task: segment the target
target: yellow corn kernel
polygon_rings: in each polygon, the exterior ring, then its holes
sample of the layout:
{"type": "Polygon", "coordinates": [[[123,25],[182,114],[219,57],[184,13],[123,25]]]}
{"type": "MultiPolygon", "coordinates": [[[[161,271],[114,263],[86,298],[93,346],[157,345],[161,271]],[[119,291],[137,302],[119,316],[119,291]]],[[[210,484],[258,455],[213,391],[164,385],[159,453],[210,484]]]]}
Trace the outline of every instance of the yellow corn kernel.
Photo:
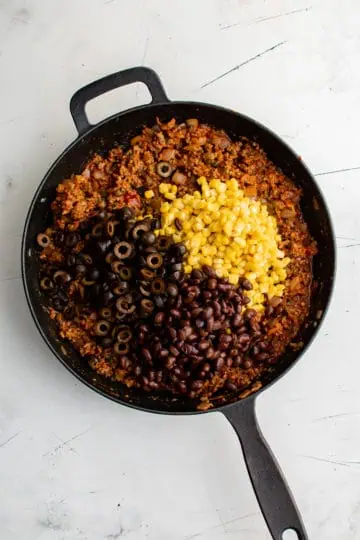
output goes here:
{"type": "Polygon", "coordinates": [[[148,190],[144,192],[145,199],[150,199],[154,197],[154,195],[155,195],[153,190],[148,190]]]}

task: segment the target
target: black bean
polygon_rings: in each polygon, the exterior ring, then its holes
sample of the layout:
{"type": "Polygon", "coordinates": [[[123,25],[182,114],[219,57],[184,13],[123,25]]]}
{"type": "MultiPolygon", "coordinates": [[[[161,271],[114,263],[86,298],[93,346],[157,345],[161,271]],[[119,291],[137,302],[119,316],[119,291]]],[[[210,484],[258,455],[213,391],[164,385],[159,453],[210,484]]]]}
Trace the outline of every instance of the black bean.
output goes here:
{"type": "Polygon", "coordinates": [[[252,284],[251,283],[248,279],[244,278],[240,278],[239,281],[239,286],[245,290],[252,290],[253,288],[252,284]]]}
{"type": "Polygon", "coordinates": [[[216,277],[216,273],[214,269],[207,265],[204,265],[202,268],[202,269],[207,276],[212,277],[216,277]]]}
{"type": "Polygon", "coordinates": [[[164,312],[159,311],[155,316],[154,321],[155,326],[156,325],[159,326],[163,324],[165,316],[164,312]]]}
{"type": "Polygon", "coordinates": [[[251,360],[248,357],[244,362],[243,364],[245,369],[249,369],[251,368],[253,364],[251,360]]]}
{"type": "Polygon", "coordinates": [[[165,303],[165,301],[163,297],[158,295],[157,294],[154,298],[154,304],[160,309],[162,309],[164,307],[165,303]]]}
{"type": "Polygon", "coordinates": [[[208,332],[212,332],[214,324],[214,319],[213,317],[209,317],[211,318],[207,319],[206,324],[206,329],[208,332]]]}
{"type": "Polygon", "coordinates": [[[170,283],[167,288],[167,292],[170,296],[175,297],[178,295],[178,288],[176,284],[174,284],[170,283]]]}
{"type": "Polygon", "coordinates": [[[258,362],[264,362],[269,357],[268,353],[264,352],[261,352],[255,355],[255,360],[258,362]]]}
{"type": "Polygon", "coordinates": [[[176,227],[178,231],[181,231],[183,228],[182,224],[179,218],[175,218],[174,223],[175,223],[175,227],[176,227]]]}
{"type": "Polygon", "coordinates": [[[269,299],[269,303],[272,308],[277,308],[282,302],[282,298],[278,296],[273,296],[273,297],[269,299]]]}
{"type": "Polygon", "coordinates": [[[238,339],[238,343],[242,345],[250,342],[250,338],[249,334],[245,333],[242,333],[238,339]]]}
{"type": "Polygon", "coordinates": [[[237,367],[241,366],[242,362],[242,357],[240,355],[236,355],[233,359],[233,366],[236,367],[237,367]]]}
{"type": "Polygon", "coordinates": [[[203,311],[203,313],[202,314],[204,319],[206,320],[210,319],[213,315],[214,314],[214,310],[211,306],[207,306],[203,311]]]}
{"type": "Polygon", "coordinates": [[[119,365],[121,368],[126,370],[127,369],[130,367],[131,363],[130,359],[126,356],[121,356],[120,360],[119,361],[119,365]]]}
{"type": "Polygon", "coordinates": [[[251,319],[257,315],[257,312],[253,309],[246,309],[243,315],[246,320],[250,320],[251,319]]]}
{"type": "Polygon", "coordinates": [[[175,319],[179,319],[181,318],[181,314],[180,310],[176,309],[172,309],[171,308],[170,313],[174,320],[175,319]]]}
{"type": "Polygon", "coordinates": [[[185,381],[182,381],[178,383],[178,388],[181,393],[186,394],[187,392],[187,386],[185,381]]]}
{"type": "Polygon", "coordinates": [[[210,347],[211,343],[209,340],[201,340],[198,345],[198,348],[203,351],[206,350],[210,347]]]}
{"type": "Polygon", "coordinates": [[[213,290],[217,288],[217,280],[214,278],[209,278],[207,281],[207,287],[209,290],[213,290]]]}
{"type": "Polygon", "coordinates": [[[202,380],[196,380],[192,382],[191,386],[192,390],[197,391],[202,389],[204,383],[203,382],[202,380]]]}
{"type": "Polygon", "coordinates": [[[144,348],[141,349],[141,354],[143,358],[147,363],[151,363],[152,359],[152,357],[151,353],[149,349],[144,347],[144,348]]]}
{"type": "Polygon", "coordinates": [[[231,381],[227,381],[225,387],[226,385],[226,389],[232,391],[236,391],[237,389],[237,388],[236,384],[232,383],[231,381]]]}
{"type": "Polygon", "coordinates": [[[223,368],[224,364],[224,359],[221,357],[220,357],[216,359],[214,364],[215,370],[219,371],[220,370],[223,368]]]}

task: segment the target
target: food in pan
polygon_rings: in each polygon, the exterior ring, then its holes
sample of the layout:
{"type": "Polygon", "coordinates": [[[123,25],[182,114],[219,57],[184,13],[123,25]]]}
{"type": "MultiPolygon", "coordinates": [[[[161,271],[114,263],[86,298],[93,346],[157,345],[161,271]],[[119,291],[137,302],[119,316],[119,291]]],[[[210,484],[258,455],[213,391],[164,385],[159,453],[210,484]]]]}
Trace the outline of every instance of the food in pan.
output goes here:
{"type": "Polygon", "coordinates": [[[244,392],[254,383],[260,384],[260,375],[271,369],[297,334],[309,310],[312,258],[317,251],[300,211],[301,191],[269,159],[256,143],[243,139],[233,142],[226,133],[193,119],[179,124],[173,119],[167,123],[157,122],[134,137],[127,148],[113,148],[105,155],[94,155],[82,171],[59,184],[56,197],[52,204],[53,224],[37,236],[41,266],[39,285],[44,295],[44,305],[55,322],[61,339],[68,340],[98,374],[143,391],[195,399],[197,407],[207,409],[218,395],[244,392]]]}

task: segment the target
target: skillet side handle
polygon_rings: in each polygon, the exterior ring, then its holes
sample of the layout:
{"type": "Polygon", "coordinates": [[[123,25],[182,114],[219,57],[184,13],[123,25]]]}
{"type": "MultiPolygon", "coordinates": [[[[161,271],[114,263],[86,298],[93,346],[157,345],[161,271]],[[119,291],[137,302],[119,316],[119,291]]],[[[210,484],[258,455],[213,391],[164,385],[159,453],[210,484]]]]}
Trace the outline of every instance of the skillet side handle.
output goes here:
{"type": "Polygon", "coordinates": [[[76,127],[80,136],[90,129],[92,125],[89,121],[86,114],[85,109],[87,102],[109,91],[137,82],[143,82],[147,87],[150,93],[152,99],[151,103],[164,103],[169,101],[162,84],[157,74],[150,68],[140,66],[117,72],[100,79],[89,84],[77,91],[72,97],[70,101],[70,111],[76,127]]]}
{"type": "Polygon", "coordinates": [[[295,531],[299,540],[309,540],[300,515],[287,484],[272,452],[264,438],[257,423],[254,398],[249,398],[244,401],[222,411],[233,427],[240,441],[242,448],[246,465],[256,497],[269,530],[274,540],[283,540],[283,535],[287,529],[295,531]]]}

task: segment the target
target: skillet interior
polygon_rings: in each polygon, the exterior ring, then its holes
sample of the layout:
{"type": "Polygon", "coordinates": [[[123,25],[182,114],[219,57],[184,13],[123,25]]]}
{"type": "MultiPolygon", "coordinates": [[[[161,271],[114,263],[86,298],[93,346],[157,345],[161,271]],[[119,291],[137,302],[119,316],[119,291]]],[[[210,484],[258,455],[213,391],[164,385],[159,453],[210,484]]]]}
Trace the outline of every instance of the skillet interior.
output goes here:
{"type": "MultiPolygon", "coordinates": [[[[304,191],[301,207],[312,236],[318,242],[318,253],[314,259],[313,267],[314,283],[310,314],[299,335],[299,341],[305,343],[301,351],[287,350],[274,369],[262,379],[263,389],[278,378],[293,364],[313,338],[330,299],[335,269],[334,239],[328,211],[318,187],[307,169],[292,150],[274,134],[256,122],[244,116],[223,108],[205,104],[181,102],[172,102],[163,104],[151,105],[130,110],[106,120],[72,143],[50,169],[38,189],[31,204],[24,231],[22,251],[22,266],[25,291],[32,314],[41,334],[51,349],[67,368],[88,385],[108,397],[125,404],[154,412],[175,413],[195,413],[194,406],[189,400],[177,399],[159,400],[141,392],[127,389],[96,374],[69,344],[61,344],[56,335],[55,327],[42,307],[42,298],[38,285],[39,264],[34,250],[36,234],[51,224],[50,202],[55,198],[56,188],[59,182],[80,170],[95,152],[104,153],[116,145],[128,145],[128,141],[141,130],[144,125],[153,125],[157,116],[164,122],[174,117],[180,122],[189,117],[195,117],[204,122],[224,130],[234,139],[244,136],[259,143],[273,162],[304,191]]],[[[238,400],[238,396],[232,396],[226,399],[219,399],[213,402],[215,408],[238,400]]]]}

